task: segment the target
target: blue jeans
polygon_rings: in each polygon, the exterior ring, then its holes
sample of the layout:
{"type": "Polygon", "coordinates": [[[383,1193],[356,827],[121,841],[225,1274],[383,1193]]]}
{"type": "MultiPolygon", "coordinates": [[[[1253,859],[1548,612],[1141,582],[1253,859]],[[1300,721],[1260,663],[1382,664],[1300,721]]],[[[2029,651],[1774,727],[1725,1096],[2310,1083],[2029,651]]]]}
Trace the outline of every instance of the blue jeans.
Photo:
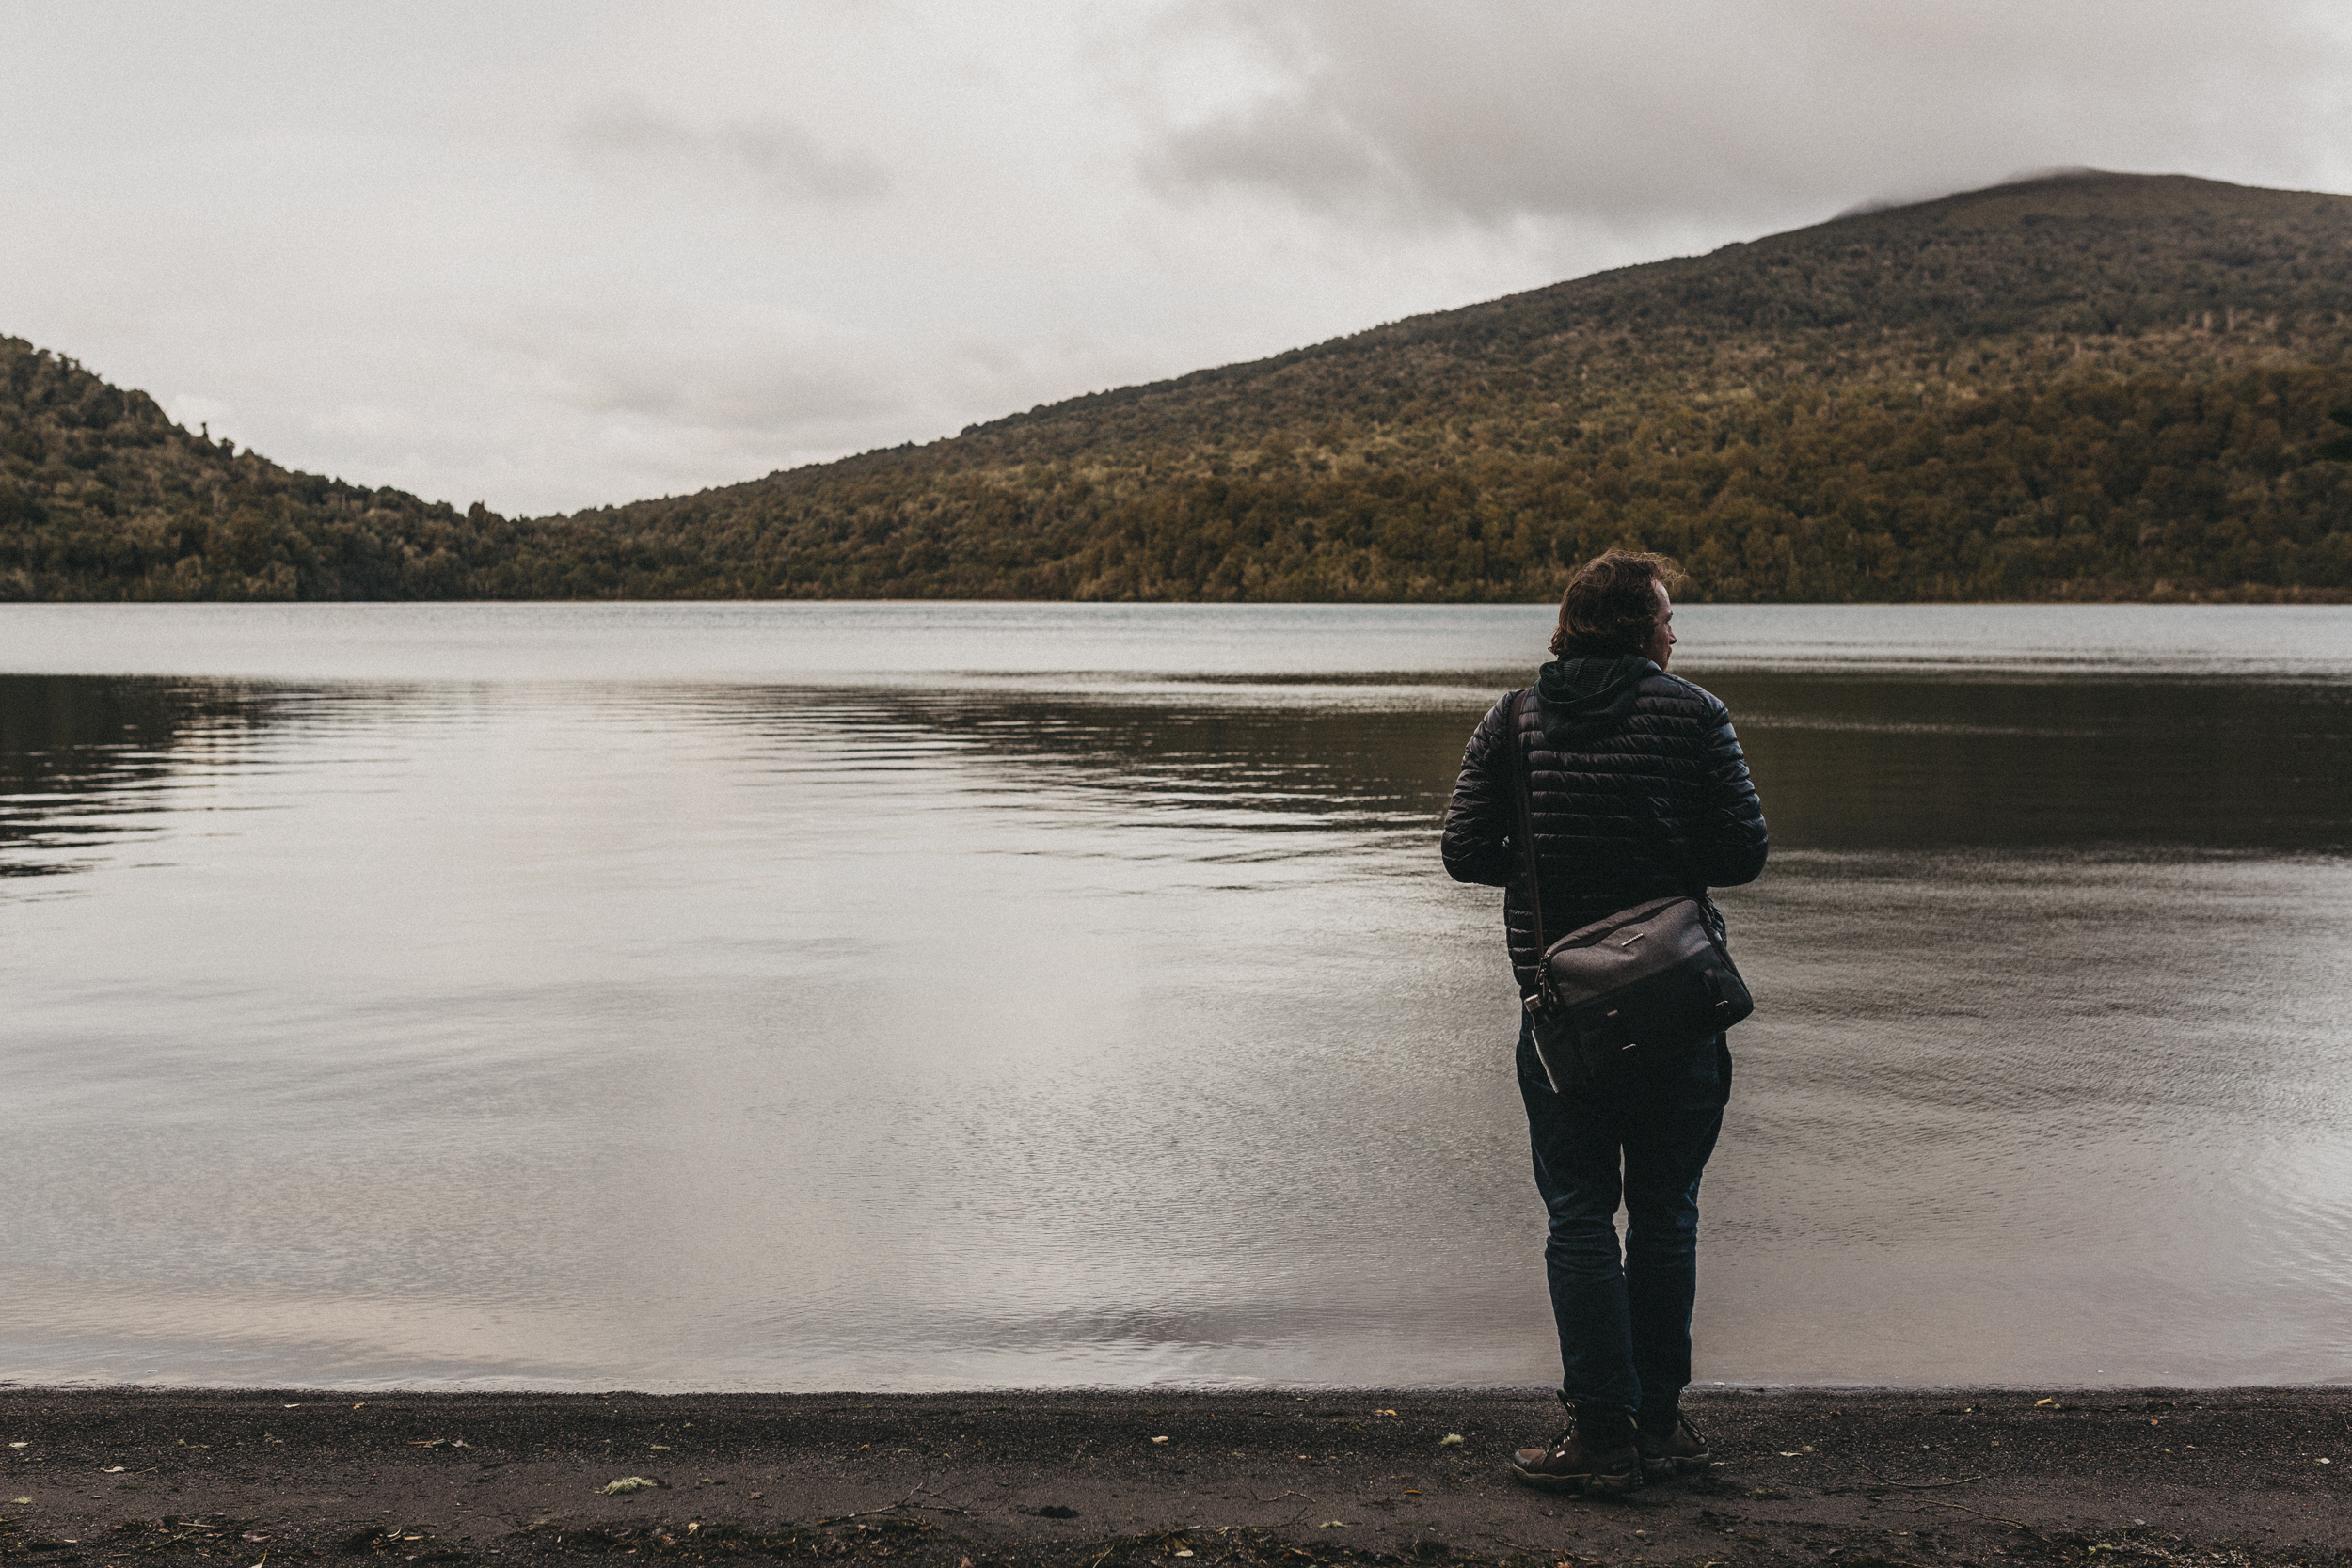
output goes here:
{"type": "Polygon", "coordinates": [[[1731,1058],[1722,1036],[1660,1067],[1637,1067],[1594,1084],[1570,1084],[1563,1063],[1563,1091],[1552,1091],[1523,1019],[1518,1051],[1518,1075],[1529,1120],[1536,1184],[1549,1213],[1545,1262],[1561,1348],[1565,1398],[1657,1420],[1675,1410],[1691,1373],[1691,1325],[1696,1281],[1697,1195],[1702,1170],[1718,1138],[1731,1081],[1731,1058]],[[1615,1216],[1621,1198],[1628,1215],[1621,1256],[1615,1216]]]}

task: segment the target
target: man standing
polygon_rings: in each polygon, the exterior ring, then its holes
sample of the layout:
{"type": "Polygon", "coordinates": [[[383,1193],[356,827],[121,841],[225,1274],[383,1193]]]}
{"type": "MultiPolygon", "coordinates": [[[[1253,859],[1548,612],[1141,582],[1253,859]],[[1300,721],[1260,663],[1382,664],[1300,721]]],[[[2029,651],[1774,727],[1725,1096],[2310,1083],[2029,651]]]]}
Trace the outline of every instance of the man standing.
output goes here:
{"type": "MultiPolygon", "coordinates": [[[[1527,767],[1543,930],[1565,934],[1650,897],[1696,894],[1720,935],[1721,918],[1704,890],[1753,881],[1767,860],[1767,827],[1726,708],[1708,692],[1666,672],[1676,641],[1669,588],[1681,575],[1668,559],[1614,549],[1588,562],[1572,577],[1532,703],[1514,693],[1495,705],[1471,736],[1443,828],[1442,860],[1455,880],[1503,887],[1506,944],[1523,997],[1534,995],[1541,956],[1517,829],[1514,768],[1527,767]]],[[[1517,1069],[1530,1125],[1536,1184],[1549,1213],[1545,1262],[1563,1360],[1567,1428],[1549,1448],[1517,1450],[1511,1471],[1520,1482],[1556,1492],[1613,1494],[1710,1464],[1707,1444],[1678,1408],[1690,1374],[1699,1179],[1720,1130],[1731,1081],[1731,1056],[1722,1035],[1681,1053],[1598,1072],[1558,1062],[1556,1088],[1522,1011],[1517,1069]],[[1622,1253],[1614,1219],[1621,1200],[1628,1215],[1622,1253]]]]}

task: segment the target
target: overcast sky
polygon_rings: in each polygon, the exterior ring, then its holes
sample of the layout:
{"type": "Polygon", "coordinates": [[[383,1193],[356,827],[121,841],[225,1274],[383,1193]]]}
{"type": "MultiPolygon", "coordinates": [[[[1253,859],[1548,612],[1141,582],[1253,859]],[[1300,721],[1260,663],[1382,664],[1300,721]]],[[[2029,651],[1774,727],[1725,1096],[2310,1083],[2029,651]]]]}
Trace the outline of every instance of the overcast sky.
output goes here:
{"type": "Polygon", "coordinates": [[[2074,164],[2337,191],[2352,189],[2352,7],[2289,0],[1229,0],[376,1],[367,4],[9,0],[0,55],[0,333],[29,338],[289,466],[522,514],[687,491],[879,445],[930,438],[1040,402],[1270,353],[1398,317],[1821,220],[1863,199],[1933,195],[2074,164]]]}

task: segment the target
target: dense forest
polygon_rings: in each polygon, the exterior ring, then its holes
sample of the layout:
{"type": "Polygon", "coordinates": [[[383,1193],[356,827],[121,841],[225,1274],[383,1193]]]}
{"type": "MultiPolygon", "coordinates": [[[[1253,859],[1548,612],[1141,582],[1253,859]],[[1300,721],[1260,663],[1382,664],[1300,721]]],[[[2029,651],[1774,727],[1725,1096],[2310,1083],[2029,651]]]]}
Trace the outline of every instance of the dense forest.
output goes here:
{"type": "Polygon", "coordinates": [[[554,518],[512,520],[292,472],[173,426],[151,401],[14,340],[0,340],[0,597],[917,597],[1532,600],[1555,594],[1563,566],[1614,543],[1670,551],[1692,568],[1693,599],[2352,598],[2352,471],[2322,451],[2352,395],[2352,199],[2160,177],[2080,174],[1865,214],[1697,257],[1617,270],[1243,364],[1047,405],[927,445],[869,453],[720,489],[554,518]]]}

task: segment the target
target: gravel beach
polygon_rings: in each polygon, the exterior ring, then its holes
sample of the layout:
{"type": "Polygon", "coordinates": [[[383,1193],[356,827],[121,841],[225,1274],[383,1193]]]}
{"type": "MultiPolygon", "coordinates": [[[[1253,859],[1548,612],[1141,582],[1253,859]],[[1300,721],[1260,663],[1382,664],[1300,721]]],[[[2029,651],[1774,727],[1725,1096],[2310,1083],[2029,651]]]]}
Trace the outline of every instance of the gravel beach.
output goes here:
{"type": "Polygon", "coordinates": [[[0,1388],[0,1558],[29,1562],[260,1564],[311,1560],[519,1564],[580,1560],[872,1559],[944,1564],[1171,1564],[1500,1560],[1532,1563],[1908,1564],[2074,1561],[2352,1563],[2352,1387],[2219,1390],[1694,1391],[1688,1406],[1719,1459],[1714,1470],[1604,1503],[1536,1494],[1509,1481],[1507,1450],[1552,1435],[1558,1408],[1542,1390],[978,1393],[910,1396],[429,1393],[0,1388]]]}

